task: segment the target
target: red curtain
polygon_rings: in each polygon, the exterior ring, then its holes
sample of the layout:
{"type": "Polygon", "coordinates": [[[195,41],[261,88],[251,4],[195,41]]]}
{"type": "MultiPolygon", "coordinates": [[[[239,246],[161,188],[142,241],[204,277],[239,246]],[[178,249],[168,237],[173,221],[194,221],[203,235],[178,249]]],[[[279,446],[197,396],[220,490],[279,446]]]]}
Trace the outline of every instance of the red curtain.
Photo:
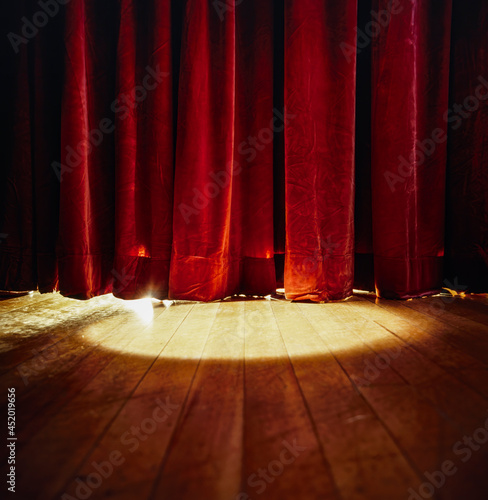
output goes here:
{"type": "Polygon", "coordinates": [[[354,270],[354,178],[356,55],[355,55],[357,15],[356,0],[335,1],[293,0],[286,2],[285,48],[285,104],[292,117],[286,131],[285,154],[286,188],[286,238],[285,289],[289,298],[319,300],[342,299],[352,294],[354,270]],[[350,47],[350,52],[344,52],[344,47],[350,47]]]}
{"type": "Polygon", "coordinates": [[[405,298],[434,293],[443,286],[485,292],[488,273],[488,117],[488,4],[475,0],[468,6],[457,0],[342,0],[160,0],[81,0],[36,2],[21,0],[5,8],[2,24],[2,116],[7,127],[0,139],[3,157],[0,178],[0,290],[59,290],[66,295],[83,299],[110,292],[121,298],[158,297],[209,301],[240,293],[266,296],[283,285],[288,298],[321,301],[347,298],[355,287],[375,289],[382,297],[405,298]]]}
{"type": "Polygon", "coordinates": [[[392,2],[376,0],[375,11],[390,11],[391,20],[385,29],[380,30],[374,41],[372,53],[372,208],[375,279],[378,294],[382,296],[405,298],[436,291],[442,281],[443,266],[447,146],[447,125],[444,119],[444,111],[448,109],[451,1],[436,1],[392,2]]]}

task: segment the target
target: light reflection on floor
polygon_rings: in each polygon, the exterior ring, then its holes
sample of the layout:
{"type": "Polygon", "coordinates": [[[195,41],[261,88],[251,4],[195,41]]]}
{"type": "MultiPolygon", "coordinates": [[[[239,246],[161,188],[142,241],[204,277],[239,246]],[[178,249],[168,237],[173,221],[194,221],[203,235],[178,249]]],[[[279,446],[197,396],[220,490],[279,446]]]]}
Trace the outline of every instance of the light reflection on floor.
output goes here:
{"type": "MultiPolygon", "coordinates": [[[[212,308],[219,308],[219,314],[227,319],[218,323],[216,328],[230,344],[255,337],[265,342],[270,329],[277,330],[276,320],[273,316],[271,304],[278,299],[273,297],[257,298],[236,297],[209,304],[146,298],[135,300],[121,300],[110,294],[83,301],[66,298],[58,294],[41,295],[36,292],[29,297],[29,301],[39,302],[39,307],[32,307],[32,303],[16,310],[14,314],[0,314],[0,338],[7,349],[13,336],[24,339],[54,333],[62,342],[66,332],[74,329],[78,331],[76,336],[82,346],[93,343],[109,350],[132,355],[153,356],[159,354],[161,337],[175,323],[178,309],[190,312],[193,307],[200,315],[212,308]],[[118,331],[123,330],[126,336],[134,339],[129,345],[122,345],[109,334],[114,328],[118,331]]],[[[393,339],[386,335],[386,340],[377,335],[377,326],[373,318],[354,314],[349,308],[350,321],[326,322],[319,330],[319,334],[334,337],[334,351],[354,351],[365,345],[349,330],[353,328],[365,333],[371,340],[370,344],[376,349],[387,349],[393,339]]],[[[300,317],[305,310],[318,311],[326,318],[334,316],[334,311],[343,313],[345,304],[305,304],[295,311],[300,317]]],[[[304,316],[297,325],[295,342],[299,347],[300,355],[308,356],[317,354],[316,346],[310,346],[303,342],[300,329],[307,321],[304,316]]],[[[207,333],[199,331],[202,325],[185,321],[182,330],[188,338],[196,338],[207,333]]],[[[279,299],[280,303],[288,310],[289,301],[279,299]]],[[[189,353],[181,352],[181,359],[187,359],[189,353]]]]}

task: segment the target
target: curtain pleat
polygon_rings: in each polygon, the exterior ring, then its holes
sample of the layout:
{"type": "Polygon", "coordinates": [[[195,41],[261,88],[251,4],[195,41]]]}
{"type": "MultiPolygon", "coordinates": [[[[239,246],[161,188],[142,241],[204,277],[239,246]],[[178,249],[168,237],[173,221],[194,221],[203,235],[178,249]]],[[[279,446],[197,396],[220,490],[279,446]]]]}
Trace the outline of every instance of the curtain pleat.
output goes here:
{"type": "Polygon", "coordinates": [[[134,2],[130,0],[122,0],[117,62],[117,96],[114,101],[116,137],[115,234],[115,259],[112,273],[114,278],[114,295],[123,298],[137,298],[150,294],[155,297],[164,298],[168,296],[169,271],[172,244],[174,139],[171,22],[171,8],[169,0],[158,2],[134,2]]]}
{"type": "Polygon", "coordinates": [[[285,147],[286,194],[286,238],[285,289],[287,297],[292,299],[335,300],[342,299],[352,294],[354,261],[354,185],[356,38],[357,4],[355,0],[336,1],[290,0],[286,4],[285,59],[285,105],[288,117],[285,147]],[[343,52],[342,43],[352,48],[352,53],[346,58],[343,52]]]}
{"type": "Polygon", "coordinates": [[[114,180],[115,172],[114,149],[114,133],[103,133],[108,126],[106,119],[113,124],[115,117],[112,108],[115,90],[117,26],[118,13],[116,1],[100,3],[94,0],[74,0],[67,5],[64,40],[66,51],[66,65],[61,120],[61,159],[58,173],[60,181],[60,201],[58,247],[59,285],[61,293],[80,298],[87,298],[111,292],[113,279],[114,235],[115,222],[114,217],[114,180]]]}
{"type": "Polygon", "coordinates": [[[178,116],[175,171],[174,229],[170,279],[171,295],[176,298],[191,298],[202,299],[228,295],[238,286],[239,262],[232,243],[232,226],[236,215],[232,208],[232,197],[236,172],[233,161],[235,133],[235,11],[226,12],[220,19],[210,2],[197,1],[186,4],[181,52],[180,79],[178,97],[178,116]]]}
{"type": "Polygon", "coordinates": [[[273,172],[272,145],[274,116],[272,106],[272,17],[271,4],[251,0],[237,9],[217,10],[208,2],[187,2],[181,56],[180,83],[178,95],[178,120],[176,152],[173,248],[170,278],[171,297],[182,299],[217,299],[240,291],[250,293],[272,293],[275,287],[273,252],[273,172]]]}
{"type": "MultiPolygon", "coordinates": [[[[16,288],[26,290],[37,288],[37,281],[35,261],[34,220],[34,204],[32,188],[33,184],[31,163],[32,157],[32,147],[31,113],[33,106],[31,89],[32,81],[31,67],[32,63],[32,54],[25,49],[14,52],[11,47],[1,46],[6,52],[4,62],[10,65],[3,70],[7,79],[2,78],[4,89],[8,92],[2,115],[9,121],[3,149],[8,155],[2,163],[1,195],[0,256],[0,289],[16,288]]],[[[11,20],[20,19],[24,12],[29,12],[27,1],[20,1],[10,12],[11,20]]]]}
{"type": "Polygon", "coordinates": [[[379,16],[380,12],[389,12],[390,22],[373,40],[372,67],[372,206],[374,259],[376,287],[378,295],[389,298],[407,298],[438,291],[442,283],[444,244],[447,125],[443,118],[448,105],[451,10],[451,0],[404,2],[392,2],[388,0],[375,0],[374,11],[379,16]]]}

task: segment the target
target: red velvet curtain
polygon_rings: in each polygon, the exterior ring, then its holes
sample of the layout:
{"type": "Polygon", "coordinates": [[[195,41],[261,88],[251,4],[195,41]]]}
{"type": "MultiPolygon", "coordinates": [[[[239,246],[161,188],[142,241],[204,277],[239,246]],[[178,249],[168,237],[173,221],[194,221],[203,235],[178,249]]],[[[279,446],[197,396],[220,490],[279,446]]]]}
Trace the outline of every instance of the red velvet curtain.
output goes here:
{"type": "Polygon", "coordinates": [[[2,115],[6,128],[0,139],[3,155],[0,182],[0,290],[59,289],[65,295],[83,299],[110,292],[121,298],[156,297],[212,301],[236,293],[266,295],[283,285],[288,298],[321,301],[347,298],[355,287],[375,289],[383,297],[404,298],[434,293],[443,286],[485,292],[488,273],[488,50],[488,3],[479,0],[466,5],[457,0],[274,0],[106,0],[48,0],[44,2],[21,0],[5,8],[2,24],[2,115]]]}
{"type": "Polygon", "coordinates": [[[377,292],[382,296],[406,298],[438,290],[443,270],[447,143],[447,127],[443,113],[448,109],[451,1],[386,2],[379,0],[374,3],[376,11],[390,9],[391,19],[386,29],[380,30],[374,41],[372,53],[372,210],[375,277],[377,292]]]}
{"type": "Polygon", "coordinates": [[[285,289],[289,298],[319,300],[342,299],[352,294],[354,273],[354,165],[355,129],[356,43],[357,5],[355,0],[338,1],[295,0],[286,2],[285,49],[285,105],[293,117],[286,129],[285,154],[286,189],[286,234],[285,289]]]}

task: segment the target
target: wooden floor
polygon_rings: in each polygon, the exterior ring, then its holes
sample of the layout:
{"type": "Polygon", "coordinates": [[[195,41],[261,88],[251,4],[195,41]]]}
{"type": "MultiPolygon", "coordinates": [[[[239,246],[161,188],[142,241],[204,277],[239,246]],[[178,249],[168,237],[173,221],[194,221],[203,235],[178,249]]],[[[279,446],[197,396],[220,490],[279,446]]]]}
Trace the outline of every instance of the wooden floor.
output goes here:
{"type": "MultiPolygon", "coordinates": [[[[457,500],[488,499],[488,298],[481,296],[424,298],[405,302],[377,300],[372,295],[358,295],[344,302],[327,304],[293,303],[283,300],[234,300],[205,304],[193,303],[125,302],[106,295],[83,303],[53,294],[33,294],[0,301],[0,358],[2,423],[7,421],[7,388],[16,388],[16,495],[10,495],[3,479],[0,497],[24,499],[77,499],[264,500],[367,499],[382,500],[435,498],[457,500]]],[[[2,478],[7,473],[5,443],[2,447],[2,478]]],[[[3,443],[7,442],[7,426],[2,424],[3,443]]]]}

